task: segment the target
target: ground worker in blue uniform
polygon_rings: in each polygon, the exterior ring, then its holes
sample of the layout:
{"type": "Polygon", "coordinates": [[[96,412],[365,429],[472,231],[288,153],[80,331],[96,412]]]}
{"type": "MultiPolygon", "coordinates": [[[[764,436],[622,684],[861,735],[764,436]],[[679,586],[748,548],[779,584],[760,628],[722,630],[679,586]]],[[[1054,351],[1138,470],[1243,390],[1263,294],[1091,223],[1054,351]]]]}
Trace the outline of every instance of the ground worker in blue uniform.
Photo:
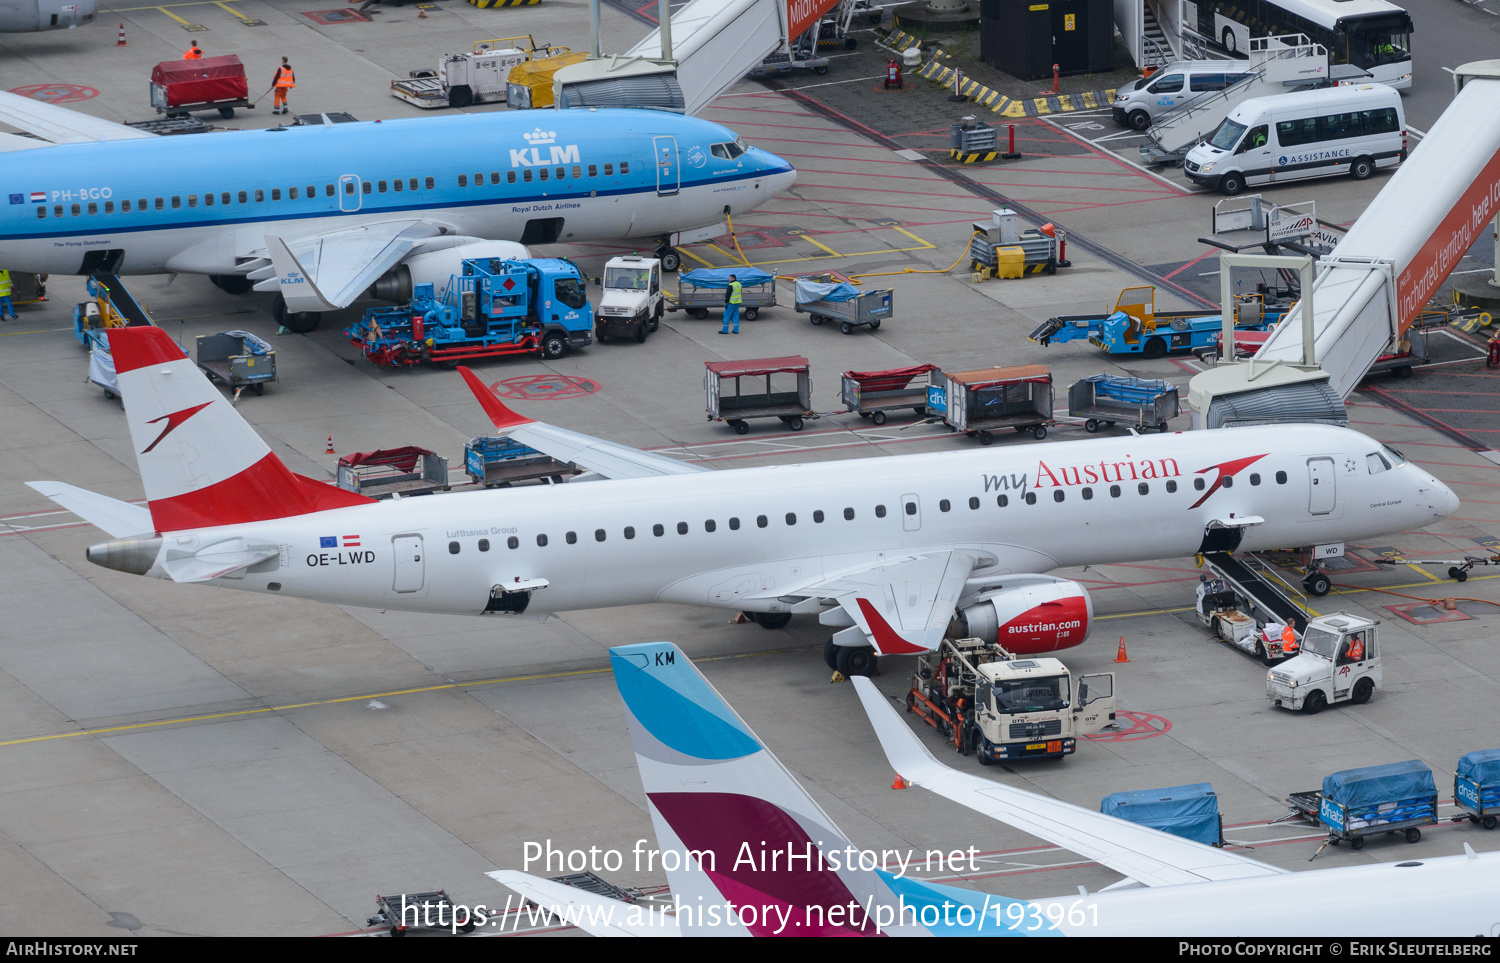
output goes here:
{"type": "Polygon", "coordinates": [[[14,310],[11,299],[13,285],[10,272],[5,269],[0,269],[0,318],[11,320],[17,320],[18,316],[14,310]]]}
{"type": "Polygon", "coordinates": [[[742,285],[737,279],[737,275],[732,274],[729,279],[729,283],[726,289],[725,306],[721,334],[738,333],[740,306],[742,302],[742,285]],[[729,330],[732,322],[733,331],[729,330]]]}

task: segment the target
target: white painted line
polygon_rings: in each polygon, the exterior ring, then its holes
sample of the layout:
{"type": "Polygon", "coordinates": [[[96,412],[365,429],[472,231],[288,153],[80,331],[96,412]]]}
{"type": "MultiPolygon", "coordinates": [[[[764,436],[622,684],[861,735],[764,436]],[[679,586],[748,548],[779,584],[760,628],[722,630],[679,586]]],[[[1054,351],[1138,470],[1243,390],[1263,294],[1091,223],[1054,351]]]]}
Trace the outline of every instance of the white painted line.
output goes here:
{"type": "Polygon", "coordinates": [[[1138,170],[1183,194],[1193,194],[1206,193],[1208,192],[1190,189],[1165,178],[1107,148],[1081,137],[1056,122],[1048,117],[1041,117],[1042,120],[1061,132],[1091,145],[1115,158],[1125,164],[1138,170]]]}
{"type": "Polygon", "coordinates": [[[923,161],[927,160],[927,156],[918,151],[909,149],[893,151],[898,156],[911,161],[923,161]]]}
{"type": "Polygon", "coordinates": [[[1139,132],[1131,130],[1127,130],[1100,137],[1092,142],[1098,144],[1110,140],[1127,137],[1138,136],[1139,132]]]}
{"type": "MultiPolygon", "coordinates": [[[[867,77],[863,77],[796,87],[788,87],[783,89],[789,91],[798,91],[812,89],[821,87],[883,79],[884,74],[867,77]]],[[[723,99],[731,97],[754,96],[764,96],[769,92],[761,89],[761,91],[751,91],[721,95],[719,99],[723,99]]],[[[780,91],[769,91],[774,93],[780,91]]]]}
{"type": "Polygon", "coordinates": [[[1496,270],[1492,267],[1487,267],[1485,268],[1451,272],[1451,275],[1466,275],[1475,274],[1492,273],[1496,270]]]}
{"type": "Polygon", "coordinates": [[[1488,450],[1476,452],[1478,455],[1500,466],[1500,451],[1488,450]]]}

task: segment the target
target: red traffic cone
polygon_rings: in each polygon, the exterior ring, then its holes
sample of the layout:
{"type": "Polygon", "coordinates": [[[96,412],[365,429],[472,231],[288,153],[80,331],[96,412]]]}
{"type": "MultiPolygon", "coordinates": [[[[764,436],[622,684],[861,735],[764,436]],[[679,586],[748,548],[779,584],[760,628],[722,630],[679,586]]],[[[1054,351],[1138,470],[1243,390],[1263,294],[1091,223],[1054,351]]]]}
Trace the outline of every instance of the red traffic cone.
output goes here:
{"type": "Polygon", "coordinates": [[[324,454],[336,454],[333,444],[331,434],[327,439],[327,445],[324,454]]]}
{"type": "Polygon", "coordinates": [[[424,9],[419,7],[419,14],[418,19],[428,19],[424,9]]]}
{"type": "Polygon", "coordinates": [[[123,22],[119,26],[117,43],[116,45],[120,47],[126,46],[128,45],[126,40],[123,22]]]}
{"type": "Polygon", "coordinates": [[[893,784],[891,788],[898,790],[909,788],[909,786],[897,772],[894,776],[893,784]]]}
{"type": "Polygon", "coordinates": [[[1120,637],[1118,646],[1117,655],[1113,662],[1120,663],[1127,663],[1130,661],[1127,656],[1124,638],[1120,637]]]}

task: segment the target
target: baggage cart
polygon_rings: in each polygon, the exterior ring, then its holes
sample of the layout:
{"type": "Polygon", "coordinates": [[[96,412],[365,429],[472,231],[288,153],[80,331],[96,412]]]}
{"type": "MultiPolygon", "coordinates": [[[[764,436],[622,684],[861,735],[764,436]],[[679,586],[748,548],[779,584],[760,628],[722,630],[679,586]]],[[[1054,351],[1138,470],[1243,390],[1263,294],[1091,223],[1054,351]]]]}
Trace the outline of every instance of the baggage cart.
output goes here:
{"type": "MultiPolygon", "coordinates": [[[[1006,428],[1019,432],[1030,432],[1037,439],[1045,438],[1052,419],[1053,399],[1052,376],[1047,367],[1033,364],[954,373],[931,372],[929,385],[941,389],[943,421],[952,429],[977,438],[983,446],[993,443],[993,432],[1006,428]]],[[[933,407],[933,392],[929,389],[929,408],[933,407]]]]}
{"type": "Polygon", "coordinates": [[[1174,787],[1112,793],[1102,799],[1100,812],[1211,846],[1223,846],[1222,819],[1215,792],[1209,782],[1174,787]]]}
{"type": "Polygon", "coordinates": [[[795,310],[799,313],[808,313],[813,326],[836,321],[844,334],[851,334],[857,326],[867,326],[872,330],[877,329],[883,321],[890,318],[893,312],[894,293],[892,289],[883,289],[861,292],[848,282],[839,280],[831,274],[803,276],[796,281],[795,310]]]}
{"type": "Polygon", "coordinates": [[[1479,823],[1487,830],[1495,829],[1500,816],[1500,749],[1470,752],[1459,759],[1455,777],[1455,802],[1467,815],[1460,815],[1457,819],[1467,818],[1470,822],[1479,823]]]}
{"type": "Polygon", "coordinates": [[[937,365],[923,364],[904,368],[867,372],[845,371],[842,376],[841,399],[850,411],[870,420],[876,425],[884,424],[887,419],[887,412],[910,408],[921,418],[927,415],[926,401],[929,373],[937,370],[937,365]]]}
{"type": "Polygon", "coordinates": [[[455,919],[455,905],[443,889],[432,892],[401,894],[389,897],[377,895],[377,913],[367,919],[367,925],[388,927],[390,937],[404,937],[408,930],[417,929],[443,930],[470,933],[476,928],[476,921],[470,918],[455,919]]]}
{"type": "Polygon", "coordinates": [[[153,69],[150,81],[150,102],[157,112],[172,117],[185,117],[191,111],[216,110],[225,118],[232,118],[236,107],[251,107],[244,66],[236,55],[168,61],[157,64],[153,69]]]}
{"type": "Polygon", "coordinates": [[[507,487],[518,481],[549,479],[554,483],[561,483],[565,476],[577,473],[580,469],[572,463],[559,461],[546,454],[512,439],[504,437],[481,436],[471,439],[465,446],[465,472],[473,482],[486,488],[507,487]]]}
{"type": "Polygon", "coordinates": [[[1342,771],[1325,777],[1321,790],[1293,793],[1286,797],[1294,812],[1329,827],[1329,845],[1348,840],[1353,849],[1361,849],[1368,836],[1403,832],[1407,843],[1416,843],[1421,837],[1420,827],[1437,823],[1437,792],[1431,770],[1418,759],[1404,762],[1342,771]]]}
{"type": "Polygon", "coordinates": [[[276,380],[275,350],[266,341],[249,332],[239,330],[197,337],[195,350],[197,366],[213,381],[222,382],[234,391],[234,400],[236,404],[242,391],[248,387],[257,395],[263,394],[265,385],[276,380]]]}
{"type": "Polygon", "coordinates": [[[789,356],[778,358],[715,362],[706,362],[707,420],[727,422],[739,435],[749,432],[748,418],[778,418],[792,431],[801,431],[805,420],[819,417],[811,408],[810,365],[804,356],[789,356]],[[733,381],[733,393],[726,391],[726,382],[733,381]]]}
{"type": "Polygon", "coordinates": [[[449,490],[447,459],[429,450],[412,446],[352,454],[339,459],[337,470],[337,486],[346,490],[378,499],[394,495],[413,496],[449,490]]]}
{"type": "Polygon", "coordinates": [[[741,314],[744,320],[756,320],[760,309],[776,306],[775,275],[752,268],[730,269],[697,269],[678,276],[678,296],[669,310],[684,310],[692,317],[699,319],[707,318],[711,309],[723,309],[730,276],[735,276],[742,286],[741,314]]]}
{"type": "Polygon", "coordinates": [[[1119,421],[1131,422],[1139,429],[1154,428],[1162,433],[1167,431],[1168,420],[1179,413],[1179,390],[1168,381],[1133,378],[1100,374],[1082,379],[1069,387],[1069,417],[1086,419],[1084,425],[1087,432],[1096,433],[1101,426],[1112,427],[1119,421]]]}

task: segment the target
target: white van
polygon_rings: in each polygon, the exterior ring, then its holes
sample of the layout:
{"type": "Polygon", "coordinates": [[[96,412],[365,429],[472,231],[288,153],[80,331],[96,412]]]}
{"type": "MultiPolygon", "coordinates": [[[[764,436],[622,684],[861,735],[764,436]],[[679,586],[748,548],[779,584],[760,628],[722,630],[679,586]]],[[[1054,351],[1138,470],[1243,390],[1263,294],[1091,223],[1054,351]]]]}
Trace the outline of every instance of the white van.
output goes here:
{"type": "Polygon", "coordinates": [[[1144,131],[1153,125],[1163,114],[1212,92],[1219,91],[1249,75],[1245,65],[1234,61],[1217,60],[1213,61],[1177,61],[1160,68],[1151,78],[1126,84],[1117,89],[1111,115],[1117,124],[1144,131]]]}
{"type": "Polygon", "coordinates": [[[1406,157],[1406,136],[1400,94],[1392,88],[1381,84],[1362,84],[1250,99],[1235,108],[1206,141],[1191,150],[1183,161],[1184,174],[1197,185],[1216,188],[1226,195],[1235,195],[1248,186],[1345,173],[1357,179],[1367,179],[1377,168],[1395,166],[1406,157]]]}

